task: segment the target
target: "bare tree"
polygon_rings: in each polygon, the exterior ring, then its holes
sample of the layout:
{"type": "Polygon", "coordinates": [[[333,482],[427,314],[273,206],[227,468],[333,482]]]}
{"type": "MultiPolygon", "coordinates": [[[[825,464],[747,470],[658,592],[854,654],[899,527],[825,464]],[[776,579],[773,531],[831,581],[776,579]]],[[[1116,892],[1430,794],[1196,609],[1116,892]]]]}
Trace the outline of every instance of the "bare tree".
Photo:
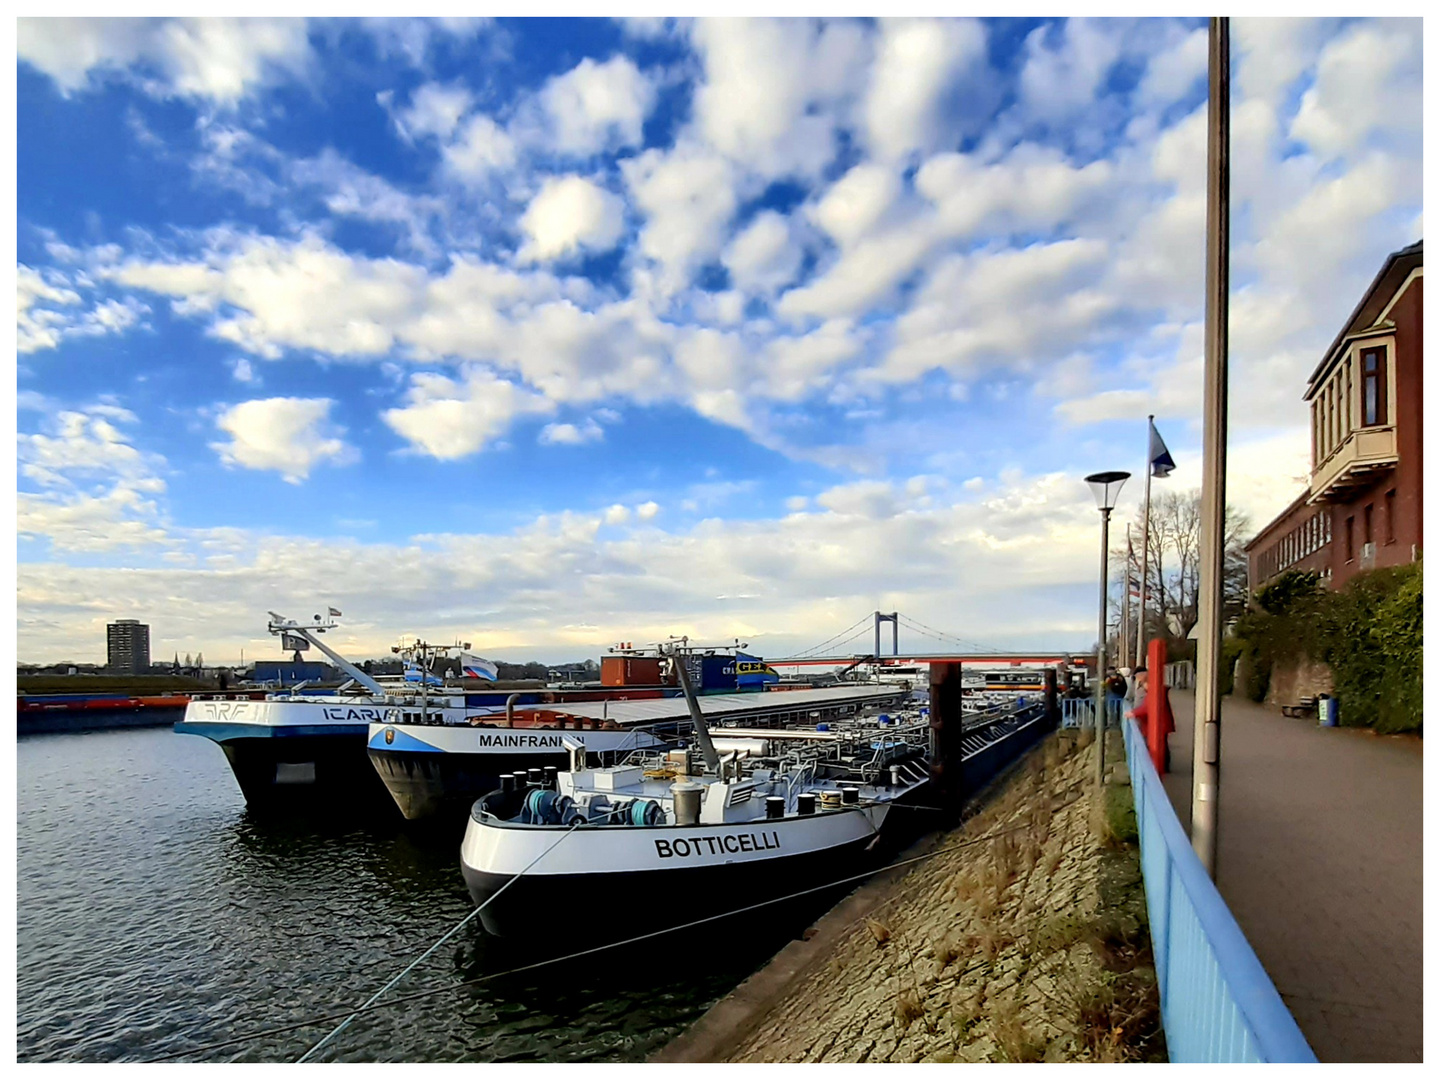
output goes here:
{"type": "MultiPolygon", "coordinates": [[[[1149,535],[1149,563],[1146,592],[1147,609],[1143,632],[1146,638],[1158,636],[1185,640],[1198,621],[1200,512],[1199,490],[1180,492],[1164,492],[1152,499],[1149,535]]],[[[1222,618],[1227,620],[1244,611],[1246,596],[1246,561],[1243,549],[1250,529],[1247,515],[1228,506],[1225,520],[1223,603],[1222,618]]],[[[1115,568],[1112,587],[1117,612],[1121,596],[1124,558],[1123,546],[1112,557],[1115,568]]],[[[1137,550],[1134,577],[1139,580],[1141,551],[1137,550]]]]}

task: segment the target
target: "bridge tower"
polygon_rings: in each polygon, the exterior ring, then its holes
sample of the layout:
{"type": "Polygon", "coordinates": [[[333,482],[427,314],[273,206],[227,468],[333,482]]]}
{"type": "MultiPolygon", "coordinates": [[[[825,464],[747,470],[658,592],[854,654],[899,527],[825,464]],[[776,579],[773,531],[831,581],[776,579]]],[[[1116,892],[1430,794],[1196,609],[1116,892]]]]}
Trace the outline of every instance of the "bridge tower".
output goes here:
{"type": "Polygon", "coordinates": [[[892,626],[892,655],[898,656],[898,612],[893,612],[886,614],[876,610],[874,614],[875,644],[874,654],[878,661],[880,654],[880,644],[881,624],[888,621],[892,626]]]}

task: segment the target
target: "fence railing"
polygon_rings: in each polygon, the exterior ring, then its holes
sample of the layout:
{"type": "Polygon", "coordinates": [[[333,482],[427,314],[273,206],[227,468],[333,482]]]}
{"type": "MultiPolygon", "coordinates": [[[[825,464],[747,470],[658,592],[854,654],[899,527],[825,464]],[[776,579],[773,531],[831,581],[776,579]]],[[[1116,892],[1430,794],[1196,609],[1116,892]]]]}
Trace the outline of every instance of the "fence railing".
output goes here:
{"type": "MultiPolygon", "coordinates": [[[[1060,727],[1065,728],[1095,728],[1095,704],[1093,696],[1083,698],[1064,698],[1060,699],[1061,709],[1060,727]]],[[[1124,704],[1120,701],[1107,701],[1107,727],[1116,729],[1119,725],[1124,704]]]]}
{"type": "Polygon", "coordinates": [[[1136,723],[1129,719],[1123,727],[1139,833],[1143,874],[1167,1048],[1171,1062],[1313,1062],[1317,1060],[1228,908],[1194,852],[1164,790],[1136,723]]]}

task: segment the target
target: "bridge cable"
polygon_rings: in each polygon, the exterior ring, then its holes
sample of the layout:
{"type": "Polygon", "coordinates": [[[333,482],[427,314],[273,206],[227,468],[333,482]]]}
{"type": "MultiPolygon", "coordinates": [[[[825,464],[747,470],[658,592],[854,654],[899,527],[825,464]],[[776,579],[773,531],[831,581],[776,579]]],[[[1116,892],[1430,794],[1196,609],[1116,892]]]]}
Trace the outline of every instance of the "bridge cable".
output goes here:
{"type": "Polygon", "coordinates": [[[805,649],[793,654],[793,658],[799,658],[823,648],[836,641],[846,634],[873,618],[872,614],[867,614],[859,620],[837,634],[824,640],[818,645],[805,649]]]}
{"type": "MultiPolygon", "coordinates": [[[[352,1018],[362,1012],[376,1012],[399,1005],[576,959],[611,949],[632,945],[659,936],[678,932],[848,884],[856,883],[881,872],[919,863],[944,854],[1018,832],[1027,831],[1031,826],[1026,824],[965,839],[927,853],[896,861],[831,882],[715,915],[707,916],[682,925],[649,932],[635,937],[524,965],[508,970],[392,998],[347,1012],[329,1014],[250,1034],[169,1053],[148,1059],[153,1063],[226,1048],[339,1020],[352,1018]]],[[[1083,784],[1079,793],[1052,808],[1052,813],[1061,810],[1082,796],[1083,784]]]]}
{"type": "Polygon", "coordinates": [[[965,645],[975,647],[981,650],[998,653],[1003,652],[993,646],[956,636],[921,623],[909,616],[901,613],[899,617],[905,622],[910,629],[923,633],[930,631],[931,635],[949,639],[954,642],[965,645]]]}

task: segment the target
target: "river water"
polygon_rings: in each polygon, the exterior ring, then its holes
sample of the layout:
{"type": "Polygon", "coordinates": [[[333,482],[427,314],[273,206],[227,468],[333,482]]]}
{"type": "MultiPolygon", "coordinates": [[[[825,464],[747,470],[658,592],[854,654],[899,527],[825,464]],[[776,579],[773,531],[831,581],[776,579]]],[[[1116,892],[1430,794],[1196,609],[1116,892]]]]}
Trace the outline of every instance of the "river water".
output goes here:
{"type": "MultiPolygon", "coordinates": [[[[340,1012],[363,1002],[472,910],[458,867],[459,834],[440,835],[400,824],[362,825],[338,813],[332,820],[259,821],[249,814],[218,745],[161,728],[22,737],[18,743],[17,1045],[19,1061],[150,1061],[173,1054],[186,1061],[292,1061],[335,1026],[327,1022],[214,1050],[210,1044],[340,1012]]],[[[563,948],[568,928],[557,927],[529,943],[498,942],[475,925],[465,927],[388,995],[441,992],[360,1017],[316,1056],[321,1061],[636,1061],[663,1045],[759,966],[806,923],[770,921],[718,939],[693,931],[665,936],[655,946],[613,950],[519,974],[504,974],[563,948]]],[[[614,919],[646,932],[645,912],[614,910],[599,896],[576,898],[575,920],[614,919]]],[[[674,905],[678,897],[655,897],[656,905],[674,905]]]]}

